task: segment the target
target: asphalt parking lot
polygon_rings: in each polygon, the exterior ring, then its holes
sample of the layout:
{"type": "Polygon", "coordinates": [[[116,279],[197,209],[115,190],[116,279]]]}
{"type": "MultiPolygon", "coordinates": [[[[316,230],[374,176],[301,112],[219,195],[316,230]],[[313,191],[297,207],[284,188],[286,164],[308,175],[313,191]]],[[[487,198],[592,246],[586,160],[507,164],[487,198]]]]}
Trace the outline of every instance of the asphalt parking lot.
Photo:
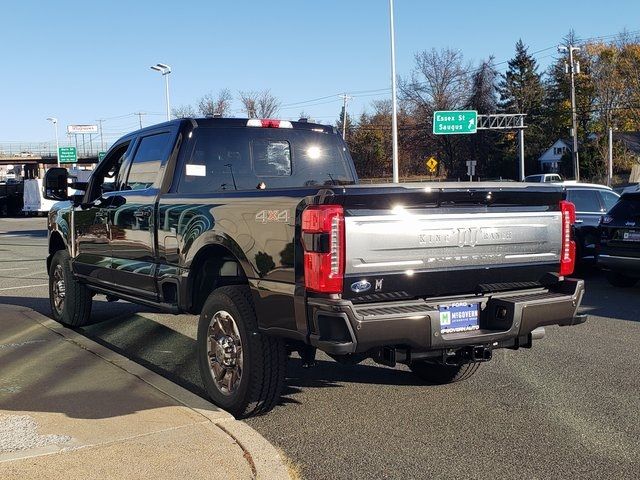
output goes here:
{"type": "MultiPolygon", "coordinates": [[[[279,447],[301,468],[303,478],[315,479],[324,478],[637,478],[640,470],[640,287],[625,290],[609,286],[597,272],[587,274],[587,293],[582,309],[592,316],[586,324],[570,328],[548,327],[546,337],[529,350],[500,351],[468,381],[448,386],[424,386],[405,368],[390,369],[369,363],[347,368],[321,355],[316,368],[303,369],[297,359],[291,359],[286,390],[279,405],[270,414],[246,422],[279,447]]],[[[167,315],[122,302],[108,303],[99,295],[94,303],[94,318],[102,323],[83,328],[81,332],[197,393],[202,393],[195,358],[196,317],[167,315]]],[[[0,302],[27,306],[48,315],[45,219],[41,218],[0,219],[0,302]]]]}

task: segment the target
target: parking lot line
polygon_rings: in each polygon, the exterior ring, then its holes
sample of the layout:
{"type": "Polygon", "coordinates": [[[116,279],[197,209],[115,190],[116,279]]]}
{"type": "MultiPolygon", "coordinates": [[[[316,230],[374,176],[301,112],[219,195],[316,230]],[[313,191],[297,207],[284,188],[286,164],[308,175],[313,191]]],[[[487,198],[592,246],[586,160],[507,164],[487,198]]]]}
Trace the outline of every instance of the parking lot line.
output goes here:
{"type": "Polygon", "coordinates": [[[23,286],[11,287],[4,288],[0,288],[0,291],[5,291],[17,289],[31,288],[43,286],[47,286],[48,284],[49,283],[45,283],[43,284],[39,284],[23,286]]]}

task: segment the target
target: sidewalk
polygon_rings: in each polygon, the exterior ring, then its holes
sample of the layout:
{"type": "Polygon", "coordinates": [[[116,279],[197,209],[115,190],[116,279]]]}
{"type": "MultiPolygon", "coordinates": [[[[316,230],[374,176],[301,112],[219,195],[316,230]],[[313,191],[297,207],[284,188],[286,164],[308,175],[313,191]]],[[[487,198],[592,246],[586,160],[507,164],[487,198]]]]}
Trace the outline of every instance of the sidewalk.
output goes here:
{"type": "Polygon", "coordinates": [[[0,478],[7,479],[157,479],[172,478],[205,479],[290,478],[277,450],[254,430],[212,404],[143,367],[29,309],[0,304],[0,478]]]}

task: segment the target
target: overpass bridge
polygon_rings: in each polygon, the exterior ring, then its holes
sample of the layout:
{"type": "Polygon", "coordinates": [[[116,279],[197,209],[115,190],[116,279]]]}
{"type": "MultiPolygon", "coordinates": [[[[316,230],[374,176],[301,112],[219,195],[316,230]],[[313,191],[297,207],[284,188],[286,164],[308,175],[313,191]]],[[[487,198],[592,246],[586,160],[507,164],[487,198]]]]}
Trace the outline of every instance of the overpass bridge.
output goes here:
{"type": "MultiPolygon", "coordinates": [[[[0,142],[0,165],[17,164],[57,164],[57,156],[55,143],[49,142],[0,142]]],[[[98,159],[98,152],[107,150],[93,145],[77,145],[78,164],[90,164],[97,163],[98,159]]],[[[60,145],[63,146],[75,146],[73,145],[60,145]]]]}

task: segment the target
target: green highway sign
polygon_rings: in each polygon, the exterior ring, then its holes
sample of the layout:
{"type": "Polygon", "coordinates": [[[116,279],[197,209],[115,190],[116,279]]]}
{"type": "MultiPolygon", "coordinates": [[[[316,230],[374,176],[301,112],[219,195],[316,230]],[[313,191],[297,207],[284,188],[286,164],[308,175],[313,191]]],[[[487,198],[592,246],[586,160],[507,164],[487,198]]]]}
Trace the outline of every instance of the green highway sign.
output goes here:
{"type": "Polygon", "coordinates": [[[460,111],[435,111],[433,117],[433,134],[474,134],[477,130],[477,111],[471,110],[462,110],[460,111]]]}
{"type": "Polygon", "coordinates": [[[77,152],[75,147],[59,147],[58,153],[59,163],[77,163],[77,152]]]}
{"type": "Polygon", "coordinates": [[[99,151],[101,152],[98,152],[98,160],[99,162],[103,160],[105,158],[106,154],[107,153],[103,151],[99,151]]]}

